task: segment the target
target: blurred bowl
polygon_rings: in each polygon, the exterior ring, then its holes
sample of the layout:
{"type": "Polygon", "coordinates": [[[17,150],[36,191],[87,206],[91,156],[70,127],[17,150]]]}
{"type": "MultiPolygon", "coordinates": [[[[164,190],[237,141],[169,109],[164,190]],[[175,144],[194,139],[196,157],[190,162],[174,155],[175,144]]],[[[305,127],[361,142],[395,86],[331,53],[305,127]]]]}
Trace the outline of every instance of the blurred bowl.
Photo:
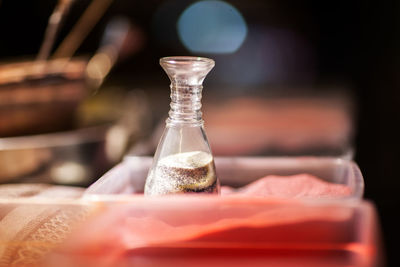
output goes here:
{"type": "Polygon", "coordinates": [[[116,163],[120,161],[129,146],[142,136],[147,134],[150,121],[147,100],[142,91],[136,90],[125,92],[112,87],[111,90],[105,90],[100,92],[95,96],[89,98],[81,104],[77,110],[75,123],[81,125],[71,130],[45,134],[0,138],[0,183],[8,182],[45,183],[86,186],[90,184],[116,163]]]}
{"type": "Polygon", "coordinates": [[[36,134],[71,129],[74,117],[74,112],[79,104],[88,96],[90,91],[86,74],[87,60],[81,59],[75,59],[68,61],[60,59],[45,62],[29,61],[0,64],[0,137],[11,136],[36,134]]]}

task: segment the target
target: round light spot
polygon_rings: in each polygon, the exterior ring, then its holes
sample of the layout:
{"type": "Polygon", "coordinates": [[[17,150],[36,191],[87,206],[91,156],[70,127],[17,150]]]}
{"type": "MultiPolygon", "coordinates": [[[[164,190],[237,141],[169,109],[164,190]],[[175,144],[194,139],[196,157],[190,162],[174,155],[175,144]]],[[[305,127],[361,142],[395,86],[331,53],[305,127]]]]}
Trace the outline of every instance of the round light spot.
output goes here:
{"type": "Polygon", "coordinates": [[[226,2],[220,1],[211,0],[207,1],[199,1],[189,6],[181,15],[177,23],[179,37],[186,48],[192,52],[203,53],[210,53],[219,54],[232,53],[239,49],[246,38],[247,32],[247,26],[245,20],[236,8],[226,2]]]}

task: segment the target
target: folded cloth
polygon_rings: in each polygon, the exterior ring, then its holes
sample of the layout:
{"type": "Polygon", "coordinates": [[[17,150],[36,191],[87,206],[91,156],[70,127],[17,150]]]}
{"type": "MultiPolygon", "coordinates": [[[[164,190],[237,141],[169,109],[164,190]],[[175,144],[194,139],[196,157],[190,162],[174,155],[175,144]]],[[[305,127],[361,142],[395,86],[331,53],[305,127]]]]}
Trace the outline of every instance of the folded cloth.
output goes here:
{"type": "Polygon", "coordinates": [[[4,184],[0,186],[0,199],[15,198],[52,198],[63,199],[78,198],[84,193],[84,188],[79,187],[59,186],[52,185],[46,184],[4,184]]]}
{"type": "Polygon", "coordinates": [[[76,204],[56,203],[60,200],[69,200],[79,198],[85,189],[76,187],[45,185],[47,184],[8,184],[6,185],[0,185],[0,266],[32,266],[54,247],[62,242],[68,235],[76,223],[83,220],[87,214],[87,210],[84,206],[76,204]]]}

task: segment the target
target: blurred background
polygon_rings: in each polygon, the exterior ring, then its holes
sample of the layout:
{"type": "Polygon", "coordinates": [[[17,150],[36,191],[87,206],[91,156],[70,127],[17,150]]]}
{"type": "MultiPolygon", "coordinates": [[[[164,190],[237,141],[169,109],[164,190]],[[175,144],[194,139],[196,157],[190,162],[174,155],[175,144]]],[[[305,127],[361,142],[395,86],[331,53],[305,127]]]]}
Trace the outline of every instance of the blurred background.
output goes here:
{"type": "Polygon", "coordinates": [[[169,80],[158,63],[161,56],[192,55],[214,58],[216,66],[205,81],[203,95],[203,110],[207,133],[214,155],[331,156],[355,160],[363,171],[365,182],[365,197],[376,204],[379,212],[389,266],[400,265],[396,252],[399,235],[399,217],[395,215],[399,203],[397,195],[400,184],[395,166],[399,158],[399,80],[400,1],[279,1],[275,0],[193,1],[62,0],[22,1],[0,0],[0,183],[35,182],[87,186],[118,162],[126,154],[151,155],[158,141],[169,106],[169,80]]]}

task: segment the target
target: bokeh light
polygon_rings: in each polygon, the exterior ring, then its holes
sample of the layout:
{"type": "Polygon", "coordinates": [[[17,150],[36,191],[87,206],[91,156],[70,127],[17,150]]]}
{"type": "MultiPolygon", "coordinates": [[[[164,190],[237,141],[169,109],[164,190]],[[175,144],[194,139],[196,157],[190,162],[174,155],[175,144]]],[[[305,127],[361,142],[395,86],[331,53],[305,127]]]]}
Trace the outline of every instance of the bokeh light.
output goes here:
{"type": "Polygon", "coordinates": [[[238,50],[246,38],[247,32],[247,26],[245,20],[236,8],[226,2],[210,0],[211,1],[199,1],[189,6],[181,15],[177,23],[177,27],[180,40],[189,51],[199,53],[221,54],[232,53],[238,50]]]}

